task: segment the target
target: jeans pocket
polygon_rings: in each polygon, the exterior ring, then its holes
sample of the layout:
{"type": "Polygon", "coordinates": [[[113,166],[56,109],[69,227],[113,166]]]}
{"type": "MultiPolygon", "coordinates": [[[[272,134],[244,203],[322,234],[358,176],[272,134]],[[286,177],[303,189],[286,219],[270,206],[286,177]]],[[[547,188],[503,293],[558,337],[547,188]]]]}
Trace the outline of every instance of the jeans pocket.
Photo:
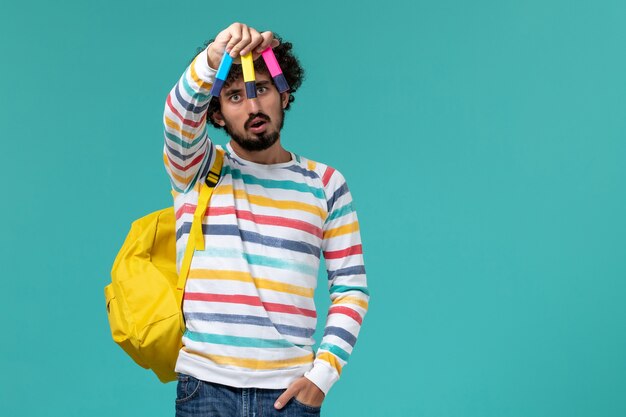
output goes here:
{"type": "Polygon", "coordinates": [[[321,410],[321,406],[317,407],[309,405],[299,402],[295,397],[291,399],[293,401],[295,405],[297,405],[302,409],[314,415],[319,415],[321,410]]]}
{"type": "Polygon", "coordinates": [[[188,401],[197,395],[201,384],[201,381],[194,377],[189,375],[183,374],[178,374],[177,377],[178,380],[177,385],[177,392],[176,403],[179,404],[188,401]]]}

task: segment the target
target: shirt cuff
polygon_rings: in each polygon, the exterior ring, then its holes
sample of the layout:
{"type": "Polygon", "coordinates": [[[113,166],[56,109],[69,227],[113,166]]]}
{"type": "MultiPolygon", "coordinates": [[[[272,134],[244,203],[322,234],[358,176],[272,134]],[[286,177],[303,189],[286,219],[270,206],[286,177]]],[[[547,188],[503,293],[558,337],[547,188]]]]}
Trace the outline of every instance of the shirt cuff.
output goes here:
{"type": "Polygon", "coordinates": [[[320,360],[316,360],[314,364],[312,369],[303,375],[312,382],[321,390],[322,390],[326,396],[332,386],[339,378],[339,376],[335,370],[331,366],[320,360]]]}
{"type": "Polygon", "coordinates": [[[208,46],[207,48],[200,53],[198,57],[194,61],[194,68],[199,78],[204,82],[213,84],[216,76],[217,70],[210,67],[207,60],[208,46]]]}

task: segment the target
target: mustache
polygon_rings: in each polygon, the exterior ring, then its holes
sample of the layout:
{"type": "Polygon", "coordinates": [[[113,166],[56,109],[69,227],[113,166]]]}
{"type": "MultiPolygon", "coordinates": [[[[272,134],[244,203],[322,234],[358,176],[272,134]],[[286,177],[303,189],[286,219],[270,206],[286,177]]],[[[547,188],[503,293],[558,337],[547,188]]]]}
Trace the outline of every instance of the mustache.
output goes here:
{"type": "Polygon", "coordinates": [[[265,122],[269,122],[270,121],[270,117],[263,113],[260,112],[255,114],[251,114],[248,119],[244,124],[244,128],[248,129],[249,128],[251,123],[255,118],[259,118],[265,121],[265,122]]]}

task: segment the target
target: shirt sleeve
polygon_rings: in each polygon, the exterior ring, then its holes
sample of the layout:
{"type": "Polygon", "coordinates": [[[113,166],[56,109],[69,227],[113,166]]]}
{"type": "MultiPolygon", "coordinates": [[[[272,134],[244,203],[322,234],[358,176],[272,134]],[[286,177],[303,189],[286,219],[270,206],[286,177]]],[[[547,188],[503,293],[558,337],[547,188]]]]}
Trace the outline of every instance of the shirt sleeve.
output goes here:
{"type": "Polygon", "coordinates": [[[216,70],[209,67],[207,60],[207,48],[198,55],[185,71],[167,96],[163,115],[164,133],[164,148],[163,157],[166,170],[170,179],[173,190],[177,192],[186,192],[193,188],[198,178],[205,176],[213,161],[215,153],[214,145],[207,136],[206,115],[211,97],[209,91],[215,79],[216,70]]]}
{"type": "Polygon", "coordinates": [[[365,315],[368,309],[369,298],[358,219],[348,187],[344,178],[339,172],[328,167],[322,179],[327,194],[328,216],[324,225],[322,247],[328,275],[328,286],[331,302],[328,312],[326,325],[321,343],[316,353],[313,368],[304,375],[321,389],[326,394],[338,379],[354,347],[365,315]]]}

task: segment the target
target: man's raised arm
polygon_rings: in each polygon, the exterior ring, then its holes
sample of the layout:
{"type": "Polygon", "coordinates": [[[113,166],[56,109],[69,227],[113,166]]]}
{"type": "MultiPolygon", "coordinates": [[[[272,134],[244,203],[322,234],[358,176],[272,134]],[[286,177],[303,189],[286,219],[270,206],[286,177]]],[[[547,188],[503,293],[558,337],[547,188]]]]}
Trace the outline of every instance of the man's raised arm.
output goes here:
{"type": "Polygon", "coordinates": [[[219,33],[214,42],[198,55],[185,71],[166,99],[163,119],[164,127],[164,161],[173,189],[177,192],[186,192],[194,187],[198,177],[203,177],[211,165],[215,154],[214,145],[209,139],[207,133],[206,116],[211,98],[209,92],[215,79],[216,71],[225,50],[234,58],[252,51],[255,58],[259,56],[261,51],[270,46],[277,46],[271,32],[260,33],[254,29],[239,23],[234,23],[219,33]]]}

